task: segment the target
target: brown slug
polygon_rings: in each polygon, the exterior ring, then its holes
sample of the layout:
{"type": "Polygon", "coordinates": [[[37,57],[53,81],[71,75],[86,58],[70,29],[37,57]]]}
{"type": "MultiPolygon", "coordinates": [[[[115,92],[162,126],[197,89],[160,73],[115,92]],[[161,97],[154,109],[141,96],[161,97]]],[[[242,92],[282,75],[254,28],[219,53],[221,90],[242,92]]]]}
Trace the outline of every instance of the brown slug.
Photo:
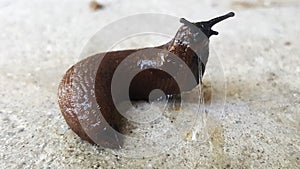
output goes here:
{"type": "MultiPolygon", "coordinates": [[[[135,49],[109,52],[97,54],[89,57],[73,65],[65,74],[59,86],[58,93],[58,100],[61,111],[67,123],[74,132],[82,139],[101,146],[111,148],[118,148],[122,147],[124,137],[119,133],[125,120],[116,107],[115,102],[119,103],[127,98],[113,98],[111,85],[114,74],[120,63],[126,59],[129,55],[133,55],[141,51],[145,52],[141,54],[151,55],[153,51],[155,57],[160,50],[167,51],[163,54],[165,58],[171,58],[175,55],[181,59],[188,67],[192,73],[192,77],[185,76],[181,78],[183,85],[179,86],[171,75],[161,69],[153,69],[155,68],[144,69],[134,76],[130,83],[129,91],[115,91],[121,93],[129,93],[130,100],[148,100],[150,92],[156,89],[160,89],[167,95],[175,95],[181,92],[191,90],[201,82],[209,54],[209,37],[219,33],[211,29],[215,24],[234,15],[233,11],[227,14],[208,21],[192,23],[182,18],[180,21],[183,25],[179,29],[174,38],[169,42],[163,45],[152,48],[135,49]],[[196,83],[189,83],[191,78],[196,79],[196,83]]],[[[138,65],[143,66],[149,64],[138,57],[127,62],[130,65],[138,65]]],[[[178,65],[173,67],[167,62],[162,62],[161,68],[166,67],[178,72],[178,65]]],[[[121,89],[122,84],[119,84],[121,89]]],[[[185,74],[185,72],[180,73],[185,74]]]]}

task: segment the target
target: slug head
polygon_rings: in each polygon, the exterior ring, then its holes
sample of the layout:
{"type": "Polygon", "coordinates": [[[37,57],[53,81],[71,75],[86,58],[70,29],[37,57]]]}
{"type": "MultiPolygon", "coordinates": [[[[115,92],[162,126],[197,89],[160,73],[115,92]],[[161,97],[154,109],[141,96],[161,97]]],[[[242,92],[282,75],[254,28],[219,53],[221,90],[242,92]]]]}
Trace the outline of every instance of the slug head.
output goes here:
{"type": "Polygon", "coordinates": [[[208,21],[198,22],[193,23],[186,20],[187,19],[182,18],[181,17],[180,22],[188,26],[191,26],[191,28],[195,26],[201,30],[208,38],[212,35],[218,35],[218,32],[217,32],[213,30],[212,31],[212,27],[216,24],[230,17],[234,17],[232,16],[236,15],[232,12],[230,12],[222,16],[217,17],[208,21]]]}
{"type": "MultiPolygon", "coordinates": [[[[208,21],[196,22],[191,22],[181,17],[180,22],[184,24],[177,33],[175,37],[175,42],[180,45],[185,43],[190,50],[182,50],[183,52],[178,52],[175,54],[181,57],[190,62],[187,63],[192,71],[195,77],[198,80],[197,83],[201,82],[198,77],[204,74],[207,61],[208,61],[209,51],[209,40],[210,36],[219,34],[211,28],[216,24],[230,17],[234,16],[234,12],[230,12],[222,16],[217,17],[208,21]],[[187,52],[191,52],[188,55],[187,52]]],[[[182,48],[185,48],[184,44],[182,48]]]]}

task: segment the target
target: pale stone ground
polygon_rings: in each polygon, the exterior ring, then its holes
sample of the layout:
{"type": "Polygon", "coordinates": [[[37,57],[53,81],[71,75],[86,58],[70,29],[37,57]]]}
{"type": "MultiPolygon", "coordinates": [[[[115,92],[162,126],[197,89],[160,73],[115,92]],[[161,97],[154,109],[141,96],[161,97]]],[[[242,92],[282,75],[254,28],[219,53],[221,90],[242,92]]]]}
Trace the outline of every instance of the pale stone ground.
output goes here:
{"type": "MultiPolygon", "coordinates": [[[[244,0],[201,1],[197,0],[175,1],[160,1],[156,0],[144,2],[137,0],[107,0],[103,2],[105,8],[95,12],[89,9],[89,1],[72,0],[49,0],[39,1],[29,0],[25,1],[17,0],[13,1],[4,0],[0,2],[0,92],[1,96],[0,105],[0,168],[175,168],[300,168],[300,23],[300,0],[244,0]],[[125,16],[147,12],[168,14],[179,17],[185,17],[191,20],[205,20],[232,10],[236,12],[236,17],[215,27],[221,34],[211,39],[212,55],[217,55],[223,67],[226,80],[226,101],[223,112],[213,104],[207,108],[209,114],[208,125],[209,139],[203,143],[192,141],[185,141],[180,145],[158,156],[142,159],[135,159],[119,157],[105,150],[98,148],[80,140],[67,126],[59,111],[56,94],[58,84],[68,67],[77,62],[81,50],[90,37],[100,28],[115,20],[125,16]]],[[[216,64],[210,59],[204,82],[208,86],[220,87],[209,78],[216,64]]],[[[216,98],[223,93],[214,92],[216,98]]]]}

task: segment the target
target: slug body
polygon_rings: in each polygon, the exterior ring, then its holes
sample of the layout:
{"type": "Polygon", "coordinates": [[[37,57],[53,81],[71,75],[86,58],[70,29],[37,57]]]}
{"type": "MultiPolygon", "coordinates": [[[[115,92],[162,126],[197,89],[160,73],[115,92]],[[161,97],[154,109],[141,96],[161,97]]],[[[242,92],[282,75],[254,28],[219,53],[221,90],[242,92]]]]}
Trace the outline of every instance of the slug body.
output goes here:
{"type": "MultiPolygon", "coordinates": [[[[151,47],[143,49],[136,49],[110,52],[98,54],[89,57],[79,62],[70,68],[64,76],[59,86],[58,95],[59,106],[64,117],[67,123],[76,134],[83,139],[91,143],[98,144],[104,147],[113,148],[120,148],[123,143],[123,137],[115,131],[120,132],[125,118],[118,112],[115,104],[123,101],[122,98],[113,101],[111,84],[114,74],[120,63],[126,59],[130,55],[143,50],[150,51],[151,47]]],[[[150,92],[155,89],[160,89],[167,95],[172,95],[179,94],[183,91],[188,91],[194,88],[197,84],[201,83],[201,78],[204,72],[209,53],[209,36],[219,34],[211,29],[213,25],[227,18],[234,16],[232,12],[227,14],[205,22],[201,22],[191,23],[184,19],[179,20],[185,25],[181,26],[173,39],[166,44],[154,48],[154,49],[166,51],[162,54],[164,59],[167,59],[176,56],[180,58],[190,69],[194,77],[183,77],[179,80],[186,83],[183,84],[181,90],[172,76],[160,69],[149,68],[140,72],[132,79],[129,89],[129,96],[131,100],[148,100],[150,92]],[[188,83],[191,78],[196,79],[196,83],[188,83]]],[[[147,66],[148,62],[143,62],[144,60],[138,57],[135,59],[131,59],[128,64],[133,65],[147,66]]],[[[172,64],[164,62],[159,66],[164,67],[172,68],[172,64]]],[[[173,68],[176,74],[177,65],[173,68]]],[[[128,92],[119,90],[119,93],[128,92]]]]}

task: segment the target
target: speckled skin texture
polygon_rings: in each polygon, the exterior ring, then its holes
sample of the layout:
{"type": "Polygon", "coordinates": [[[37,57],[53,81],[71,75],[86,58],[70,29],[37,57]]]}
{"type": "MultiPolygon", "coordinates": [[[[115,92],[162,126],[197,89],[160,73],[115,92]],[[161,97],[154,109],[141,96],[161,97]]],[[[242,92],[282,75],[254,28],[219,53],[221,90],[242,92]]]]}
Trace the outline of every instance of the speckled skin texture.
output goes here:
{"type": "MultiPolygon", "coordinates": [[[[10,1],[9,5],[1,6],[0,13],[0,117],[0,168],[227,168],[287,168],[298,169],[300,165],[299,157],[300,138],[299,109],[300,101],[299,56],[300,50],[299,15],[300,5],[298,0],[251,1],[231,0],[209,1],[190,0],[184,1],[158,0],[143,2],[139,0],[122,1],[114,0],[103,0],[104,9],[96,12],[89,10],[89,1],[76,0],[68,1],[49,0],[39,1],[30,0],[24,1],[10,1]],[[217,111],[219,105],[207,103],[209,139],[203,142],[187,141],[169,151],[152,158],[138,159],[125,158],[117,156],[104,149],[94,146],[80,139],[67,125],[60,111],[57,101],[57,87],[68,68],[79,61],[78,56],[86,42],[98,29],[123,16],[144,12],[166,13],[177,16],[183,16],[195,21],[208,19],[230,11],[235,10],[236,17],[228,22],[224,22],[213,29],[220,31],[220,35],[210,38],[210,59],[207,65],[203,81],[206,86],[205,92],[210,93],[210,85],[217,89],[220,87],[209,78],[217,66],[215,60],[217,54],[222,64],[226,81],[226,100],[223,111],[217,111]]],[[[134,48],[147,46],[148,39],[129,45],[134,48]]],[[[212,96],[219,96],[217,92],[212,96]]]]}

